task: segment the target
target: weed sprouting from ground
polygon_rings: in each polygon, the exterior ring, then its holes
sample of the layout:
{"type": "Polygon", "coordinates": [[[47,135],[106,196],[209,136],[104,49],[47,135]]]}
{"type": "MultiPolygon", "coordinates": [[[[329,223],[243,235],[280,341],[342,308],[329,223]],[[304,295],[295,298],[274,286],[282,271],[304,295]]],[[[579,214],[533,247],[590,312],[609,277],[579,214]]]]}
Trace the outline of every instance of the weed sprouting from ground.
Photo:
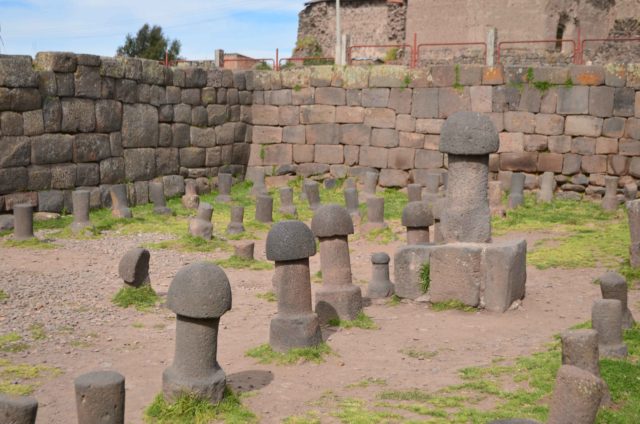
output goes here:
{"type": "Polygon", "coordinates": [[[137,288],[133,287],[124,287],[119,290],[117,294],[113,297],[112,301],[114,304],[123,308],[127,308],[133,306],[139,311],[145,311],[155,306],[159,299],[157,294],[148,283],[137,288]]]}
{"type": "Polygon", "coordinates": [[[422,293],[426,293],[428,290],[430,283],[430,263],[426,262],[421,266],[420,271],[420,280],[421,284],[420,286],[422,293]]]}
{"type": "Polygon", "coordinates": [[[277,298],[276,294],[272,291],[267,291],[269,292],[255,294],[257,295],[255,296],[260,299],[265,300],[269,302],[276,302],[277,298]]]}
{"type": "Polygon", "coordinates": [[[348,328],[374,329],[378,329],[378,327],[372,319],[363,312],[361,310],[358,314],[354,320],[343,320],[336,318],[329,320],[328,325],[338,327],[350,329],[348,328]]]}
{"type": "Polygon", "coordinates": [[[401,304],[402,302],[402,298],[401,298],[395,294],[393,295],[392,295],[386,303],[386,305],[391,306],[397,306],[401,304]]]}
{"type": "Polygon", "coordinates": [[[370,377],[365,379],[364,379],[356,383],[350,384],[345,387],[350,388],[365,388],[373,385],[380,386],[385,386],[387,383],[387,381],[383,379],[370,377]]]}
{"type": "Polygon", "coordinates": [[[257,359],[259,363],[266,364],[291,365],[303,362],[308,362],[321,363],[325,361],[325,357],[333,353],[330,347],[326,343],[322,343],[315,347],[297,348],[292,349],[285,353],[275,352],[269,344],[263,344],[246,352],[246,356],[257,359]]]}
{"type": "Polygon", "coordinates": [[[2,290],[0,290],[0,302],[4,301],[8,299],[9,299],[9,295],[5,292],[2,290]]]}
{"type": "Polygon", "coordinates": [[[58,375],[62,372],[57,368],[42,365],[20,364],[15,364],[7,360],[0,359],[0,393],[12,395],[24,396],[31,395],[40,382],[37,380],[46,377],[53,377],[58,375]]]}
{"type": "Polygon", "coordinates": [[[255,271],[264,270],[270,270],[274,268],[273,264],[269,262],[261,261],[255,259],[251,260],[238,257],[238,256],[233,255],[226,259],[217,260],[213,262],[215,263],[223,268],[242,269],[257,270],[255,271]]]}
{"type": "Polygon", "coordinates": [[[23,342],[23,338],[19,334],[14,332],[4,334],[0,335],[0,351],[12,353],[24,351],[30,347],[27,343],[23,342]]]}
{"type": "Polygon", "coordinates": [[[46,333],[42,324],[32,324],[29,328],[33,340],[43,340],[47,337],[46,333]]]}
{"type": "Polygon", "coordinates": [[[475,312],[476,308],[467,305],[457,300],[448,300],[450,301],[436,302],[431,303],[431,310],[438,312],[449,310],[457,310],[465,312],[475,312]]]}

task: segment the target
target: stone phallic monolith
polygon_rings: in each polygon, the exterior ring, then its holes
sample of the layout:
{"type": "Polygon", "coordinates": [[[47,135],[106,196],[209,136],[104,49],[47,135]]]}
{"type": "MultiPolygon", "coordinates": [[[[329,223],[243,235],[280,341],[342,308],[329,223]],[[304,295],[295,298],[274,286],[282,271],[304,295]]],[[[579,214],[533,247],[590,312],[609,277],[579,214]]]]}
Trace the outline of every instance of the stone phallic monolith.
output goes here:
{"type": "Polygon", "coordinates": [[[280,199],[280,205],[279,212],[284,215],[291,218],[297,218],[297,209],[293,201],[293,189],[290,187],[283,187],[279,189],[280,199]]]}
{"type": "Polygon", "coordinates": [[[273,279],[278,301],[278,314],[271,320],[270,329],[270,347],[279,352],[285,352],[293,348],[316,346],[322,342],[321,332],[317,315],[312,311],[311,296],[311,283],[309,267],[309,257],[315,255],[316,251],[315,237],[310,229],[302,221],[279,221],[269,231],[266,242],[266,255],[268,260],[275,261],[275,271],[273,279]]]}
{"type": "Polygon", "coordinates": [[[617,196],[619,177],[611,176],[605,176],[605,194],[602,200],[602,209],[609,211],[614,211],[618,208],[619,202],[617,196]]]}
{"type": "Polygon", "coordinates": [[[321,201],[319,191],[319,186],[318,182],[314,181],[306,181],[304,184],[304,192],[306,193],[306,197],[308,201],[310,207],[314,212],[321,205],[321,201]]]}
{"type": "Polygon", "coordinates": [[[256,221],[264,223],[273,223],[273,199],[270,195],[266,194],[258,194],[256,200],[256,204],[255,217],[256,221]]]}
{"type": "Polygon", "coordinates": [[[200,201],[199,196],[197,192],[197,185],[196,180],[192,179],[185,179],[185,193],[182,197],[181,200],[184,207],[190,209],[197,209],[199,205],[200,201]]]}
{"type": "Polygon", "coordinates": [[[38,403],[36,399],[32,397],[7,395],[0,393],[0,422],[10,424],[35,424],[37,415],[38,403]]]}
{"type": "Polygon", "coordinates": [[[424,189],[422,193],[422,200],[432,205],[440,195],[439,191],[441,175],[440,173],[430,172],[425,175],[425,185],[424,189]]]}
{"type": "Polygon", "coordinates": [[[77,190],[72,193],[73,215],[73,221],[71,225],[71,229],[74,234],[80,233],[83,229],[92,227],[89,217],[90,203],[90,192],[86,190],[77,190]]]}
{"type": "Polygon", "coordinates": [[[363,195],[365,199],[369,197],[374,197],[376,194],[376,189],[378,181],[378,173],[374,172],[366,172],[365,175],[364,182],[363,195]]]}
{"type": "Polygon", "coordinates": [[[390,259],[389,255],[383,252],[373,253],[371,257],[372,267],[372,278],[368,285],[367,296],[372,299],[389,297],[394,294],[394,286],[390,279],[389,265],[390,259]]]}
{"type": "Polygon", "coordinates": [[[350,177],[346,179],[344,183],[344,189],[357,188],[356,185],[356,179],[352,177],[350,177]]]}
{"type": "Polygon", "coordinates": [[[211,240],[213,232],[213,225],[211,221],[213,211],[213,207],[209,203],[203,202],[199,205],[196,217],[189,218],[189,231],[192,236],[203,238],[207,240],[211,240]]]}
{"type": "Polygon", "coordinates": [[[363,228],[365,232],[367,232],[376,229],[380,229],[387,228],[387,224],[384,220],[384,198],[380,197],[369,197],[366,202],[367,204],[367,222],[363,228]]]}
{"type": "Polygon", "coordinates": [[[631,201],[636,200],[638,191],[638,186],[636,182],[630,182],[626,184],[625,185],[623,189],[624,196],[626,201],[631,201]]]}
{"type": "Polygon", "coordinates": [[[227,227],[226,232],[229,234],[239,234],[244,232],[245,228],[243,224],[244,214],[244,207],[240,205],[235,205],[231,207],[231,218],[230,222],[227,227]]]}
{"type": "Polygon", "coordinates": [[[552,171],[544,172],[540,179],[540,190],[538,193],[538,201],[546,203],[551,202],[553,199],[555,188],[556,186],[555,175],[552,171]]]}
{"type": "Polygon", "coordinates": [[[149,197],[154,206],[153,212],[156,214],[165,215],[170,215],[174,212],[169,208],[167,207],[164,192],[164,186],[162,182],[152,181],[149,184],[149,197]]]}
{"type": "Polygon", "coordinates": [[[13,215],[3,214],[5,215],[0,215],[0,231],[9,231],[14,229],[14,219],[13,215]]]}
{"type": "Polygon", "coordinates": [[[21,204],[17,204],[13,206],[14,226],[14,240],[26,240],[34,237],[33,228],[33,206],[30,204],[23,203],[21,204]]]}
{"type": "Polygon", "coordinates": [[[524,203],[524,193],[523,193],[526,176],[522,173],[512,173],[510,191],[508,199],[508,205],[509,209],[514,209],[520,206],[524,203]]]}
{"type": "Polygon", "coordinates": [[[125,283],[136,288],[146,284],[150,284],[149,273],[150,252],[146,249],[142,248],[133,248],[126,252],[124,256],[120,259],[118,270],[120,278],[122,278],[125,283]]]}
{"type": "Polygon", "coordinates": [[[504,217],[506,213],[504,207],[502,203],[502,189],[500,181],[490,181],[488,184],[488,192],[490,211],[491,215],[494,216],[504,217]]]}
{"type": "Polygon", "coordinates": [[[234,256],[235,256],[241,259],[248,260],[254,260],[254,256],[255,244],[253,241],[244,241],[240,242],[234,246],[234,256]]]}
{"type": "Polygon", "coordinates": [[[616,272],[609,271],[598,279],[600,286],[603,299],[616,299],[621,302],[622,314],[622,329],[628,329],[633,327],[635,323],[633,316],[628,306],[628,286],[624,277],[616,272]]]}
{"type": "Polygon", "coordinates": [[[498,134],[491,120],[482,114],[473,112],[459,112],[450,116],[444,124],[441,132],[440,151],[448,154],[449,173],[444,213],[441,219],[443,236],[446,242],[466,242],[487,243],[491,241],[490,211],[488,201],[488,168],[489,154],[497,151],[499,146],[498,134]]]}
{"type": "Polygon", "coordinates": [[[635,268],[640,268],[640,199],[638,200],[634,200],[627,203],[628,223],[629,223],[630,237],[631,242],[629,250],[630,256],[630,265],[635,268]]]}
{"type": "Polygon", "coordinates": [[[346,188],[344,191],[344,195],[345,203],[347,210],[352,217],[352,219],[355,223],[359,222],[360,216],[359,201],[358,192],[356,188],[346,188]]]}
{"type": "Polygon", "coordinates": [[[218,191],[219,193],[216,199],[217,202],[226,203],[231,201],[232,175],[227,173],[218,173],[218,191]]]}
{"type": "Polygon", "coordinates": [[[407,245],[423,244],[427,244],[430,242],[429,233],[429,226],[434,224],[433,216],[427,204],[420,201],[416,201],[412,202],[409,202],[403,210],[401,224],[407,228],[407,245]]]}
{"type": "Polygon", "coordinates": [[[590,372],[600,377],[598,340],[598,334],[596,330],[590,329],[579,329],[575,330],[567,330],[561,334],[562,354],[562,365],[572,365],[590,372]]]}
{"type": "Polygon", "coordinates": [[[407,188],[408,201],[411,202],[418,202],[422,201],[422,185],[413,183],[408,185],[407,188]]]}
{"type": "Polygon", "coordinates": [[[123,184],[113,185],[110,189],[110,193],[112,205],[112,216],[119,218],[132,218],[133,216],[129,206],[127,194],[127,186],[123,184]]]}
{"type": "Polygon", "coordinates": [[[627,346],[623,343],[622,324],[622,305],[620,301],[616,299],[599,299],[594,302],[592,309],[592,326],[598,333],[599,351],[601,357],[618,358],[626,358],[627,354],[627,346]]]}
{"type": "Polygon", "coordinates": [[[590,372],[571,365],[562,365],[557,373],[555,385],[551,401],[549,416],[547,424],[567,424],[571,423],[590,424],[594,423],[603,396],[604,388],[604,384],[602,380],[590,372]]]}
{"type": "Polygon", "coordinates": [[[325,189],[334,189],[337,185],[337,180],[334,178],[327,178],[323,180],[323,184],[325,189]]]}
{"type": "Polygon", "coordinates": [[[222,400],[226,385],[226,375],[217,362],[217,343],[220,318],[232,308],[232,295],[229,281],[224,271],[217,265],[205,261],[186,266],[177,273],[170,285],[167,297],[167,307],[177,315],[174,363],[163,372],[163,394],[168,401],[172,401],[184,393],[191,394],[216,404],[222,400]]]}
{"type": "Polygon", "coordinates": [[[96,371],[81,375],[74,380],[75,390],[76,406],[78,418],[78,424],[124,424],[125,408],[125,379],[123,375],[113,371],[96,371]]]}
{"type": "Polygon", "coordinates": [[[260,168],[255,168],[252,173],[252,179],[253,184],[251,190],[251,195],[255,196],[266,193],[267,191],[265,183],[265,173],[264,169],[260,168]]]}
{"type": "Polygon", "coordinates": [[[353,321],[362,309],[362,300],[361,289],[352,283],[352,278],[348,240],[348,235],[355,233],[351,218],[346,209],[336,204],[328,204],[320,207],[315,213],[311,223],[311,230],[319,240],[322,277],[322,287],[316,290],[316,299],[315,310],[321,323],[326,323],[333,319],[353,321]]]}

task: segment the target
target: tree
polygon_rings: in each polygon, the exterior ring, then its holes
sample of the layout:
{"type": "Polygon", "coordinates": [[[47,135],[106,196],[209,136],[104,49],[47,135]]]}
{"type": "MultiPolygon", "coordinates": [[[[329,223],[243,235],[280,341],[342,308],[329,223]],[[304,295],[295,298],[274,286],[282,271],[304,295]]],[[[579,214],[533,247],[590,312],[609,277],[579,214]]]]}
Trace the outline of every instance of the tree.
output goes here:
{"type": "Polygon", "coordinates": [[[121,56],[134,57],[156,60],[165,60],[165,51],[168,51],[168,56],[169,60],[174,60],[178,59],[181,47],[180,41],[176,40],[171,40],[164,36],[163,32],[161,27],[156,25],[152,27],[145,23],[139,30],[134,38],[131,34],[127,34],[124,45],[117,48],[117,55],[121,56]]]}

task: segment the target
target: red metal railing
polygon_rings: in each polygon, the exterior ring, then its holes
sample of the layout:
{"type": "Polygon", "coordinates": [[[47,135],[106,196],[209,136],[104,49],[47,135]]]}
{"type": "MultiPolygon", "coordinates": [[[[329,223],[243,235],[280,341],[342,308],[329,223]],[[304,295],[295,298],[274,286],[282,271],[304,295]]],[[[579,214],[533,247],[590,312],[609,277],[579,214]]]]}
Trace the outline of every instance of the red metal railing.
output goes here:
{"type": "Polygon", "coordinates": [[[458,46],[470,46],[477,45],[483,47],[483,66],[486,62],[487,52],[487,47],[486,43],[482,42],[451,42],[449,43],[423,43],[416,46],[415,52],[415,56],[413,64],[414,67],[418,65],[420,57],[420,52],[421,48],[426,47],[435,47],[458,46]]]}
{"type": "Polygon", "coordinates": [[[271,68],[277,71],[277,67],[275,65],[275,60],[270,58],[260,58],[256,59],[250,58],[225,58],[223,63],[251,63],[255,66],[263,63],[266,64],[271,61],[271,68]]]}
{"type": "Polygon", "coordinates": [[[590,42],[640,42],[640,38],[595,38],[593,39],[583,39],[579,45],[580,47],[578,59],[576,59],[580,61],[577,63],[584,63],[584,57],[585,45],[590,42]]]}
{"type": "Polygon", "coordinates": [[[352,64],[352,53],[354,49],[373,48],[384,48],[391,49],[389,48],[408,49],[409,51],[409,58],[410,66],[414,66],[413,65],[415,59],[414,54],[414,49],[411,45],[407,44],[391,44],[387,45],[358,45],[350,46],[347,50],[347,64],[352,64]]]}
{"type": "Polygon", "coordinates": [[[333,57],[292,57],[288,58],[281,58],[278,63],[278,67],[282,69],[283,63],[290,62],[302,62],[303,66],[307,61],[311,62],[318,61],[325,61],[333,63],[335,62],[335,58],[333,57]]]}
{"type": "Polygon", "coordinates": [[[575,61],[577,56],[576,53],[576,41],[568,39],[548,39],[544,40],[527,40],[509,41],[505,41],[499,42],[496,51],[496,63],[500,63],[501,56],[503,48],[502,47],[503,45],[522,44],[528,44],[551,43],[567,43],[571,44],[573,48],[572,56],[572,61],[576,62],[575,61]]]}

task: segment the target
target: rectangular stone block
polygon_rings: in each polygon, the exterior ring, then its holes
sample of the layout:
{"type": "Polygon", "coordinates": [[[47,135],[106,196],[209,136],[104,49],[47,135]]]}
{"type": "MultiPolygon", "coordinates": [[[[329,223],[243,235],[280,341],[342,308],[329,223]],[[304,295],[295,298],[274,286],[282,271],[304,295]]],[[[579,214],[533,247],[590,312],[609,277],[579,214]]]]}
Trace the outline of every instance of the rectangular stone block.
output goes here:
{"type": "Polygon", "coordinates": [[[582,156],[577,154],[570,153],[564,155],[563,159],[563,163],[562,174],[567,175],[573,175],[578,173],[581,169],[581,164],[582,156]]]}
{"type": "Polygon", "coordinates": [[[539,134],[548,135],[559,135],[563,134],[565,118],[561,115],[549,114],[545,114],[541,113],[535,115],[535,132],[539,134]]]}
{"type": "Polygon", "coordinates": [[[390,88],[366,88],[362,90],[361,101],[361,105],[364,107],[372,107],[385,108],[389,106],[390,88]]]}
{"type": "Polygon", "coordinates": [[[503,153],[524,152],[524,134],[520,132],[503,132],[499,134],[499,148],[498,152],[503,153]]]}
{"type": "Polygon", "coordinates": [[[554,153],[567,153],[571,151],[572,139],[570,136],[550,136],[548,139],[549,150],[554,153]]]}
{"type": "Polygon", "coordinates": [[[365,114],[364,123],[369,126],[375,128],[395,128],[395,121],[396,115],[394,110],[385,108],[369,108],[365,110],[365,114]]]}
{"type": "Polygon", "coordinates": [[[538,152],[515,152],[513,153],[504,153],[500,154],[500,169],[508,171],[536,172],[537,168],[537,164],[538,152]]]}
{"type": "MultiPolygon", "coordinates": [[[[138,149],[125,149],[124,153],[125,171],[125,175],[128,181],[148,180],[152,179],[157,175],[156,172],[155,149],[149,148],[142,148],[138,149]]],[[[198,149],[202,151],[202,163],[204,163],[204,153],[203,149],[198,149]]],[[[182,149],[181,150],[181,165],[182,163],[182,149]]],[[[197,148],[189,148],[193,150],[197,148]]]]}
{"type": "Polygon", "coordinates": [[[305,126],[305,132],[306,142],[309,144],[321,144],[330,145],[339,144],[339,125],[335,124],[314,124],[305,126]]]}
{"type": "Polygon", "coordinates": [[[408,183],[409,179],[409,173],[401,170],[391,169],[381,169],[378,183],[382,187],[406,187],[408,183]]]}
{"type": "Polygon", "coordinates": [[[589,87],[585,86],[574,86],[572,87],[559,87],[557,90],[558,94],[557,113],[565,115],[571,115],[588,114],[589,104],[588,100],[589,96],[589,87]]]}
{"type": "Polygon", "coordinates": [[[278,112],[278,125],[282,126],[295,125],[299,125],[299,120],[300,114],[298,106],[280,106],[278,112]]]}
{"type": "Polygon", "coordinates": [[[413,89],[412,106],[411,115],[417,118],[436,118],[439,116],[438,103],[439,92],[437,88],[417,88],[413,89]]]}
{"type": "Polygon", "coordinates": [[[517,87],[509,86],[494,86],[493,91],[492,106],[493,112],[499,112],[514,111],[518,109],[520,100],[520,92],[517,87]]]}
{"type": "Polygon", "coordinates": [[[456,81],[456,75],[460,73],[456,71],[456,67],[451,65],[437,65],[431,67],[431,71],[432,83],[434,87],[450,87],[454,85],[456,81]]]}
{"type": "Polygon", "coordinates": [[[336,110],[335,106],[323,105],[312,105],[306,106],[301,106],[300,111],[301,114],[300,119],[300,123],[305,124],[314,124],[331,123],[335,123],[336,119],[336,110]]]}
{"type": "Polygon", "coordinates": [[[295,163],[308,163],[313,162],[314,158],[315,145],[293,145],[293,159],[295,163]]]}
{"type": "Polygon", "coordinates": [[[640,118],[628,118],[625,127],[625,137],[632,138],[636,140],[640,140],[640,118]]]}
{"type": "Polygon", "coordinates": [[[73,156],[73,144],[74,136],[63,134],[45,134],[31,138],[31,164],[46,164],[70,162],[73,156]]]}
{"type": "Polygon", "coordinates": [[[425,142],[424,143],[424,149],[437,151],[439,150],[440,140],[440,136],[438,135],[434,135],[427,134],[424,138],[425,142]]]}
{"type": "Polygon", "coordinates": [[[543,135],[533,134],[528,134],[524,136],[524,150],[533,152],[534,151],[543,151],[547,150],[548,144],[548,137],[543,135]]]}
{"type": "Polygon", "coordinates": [[[610,64],[605,67],[605,85],[613,87],[624,87],[626,82],[626,69],[624,65],[618,64],[610,64]]]}
{"type": "Polygon", "coordinates": [[[298,125],[296,126],[287,126],[283,128],[283,142],[291,144],[304,144],[306,139],[305,136],[305,126],[298,125]]]}
{"type": "Polygon", "coordinates": [[[51,189],[73,189],[76,185],[77,172],[75,164],[55,164],[51,166],[51,189]]]}
{"type": "Polygon", "coordinates": [[[610,174],[620,176],[627,174],[629,162],[629,158],[624,156],[614,155],[608,155],[608,165],[607,172],[610,174]]]}
{"type": "Polygon", "coordinates": [[[438,101],[438,117],[443,119],[447,118],[454,113],[461,111],[471,111],[471,104],[470,91],[469,87],[465,87],[462,89],[458,89],[449,87],[439,88],[438,101]]]}
{"type": "Polygon", "coordinates": [[[443,124],[444,126],[445,120],[443,119],[416,119],[416,132],[426,134],[440,134],[443,124]]]}
{"type": "Polygon", "coordinates": [[[493,99],[492,101],[493,94],[493,90],[491,86],[486,85],[484,86],[474,86],[470,87],[471,110],[475,112],[486,113],[491,113],[492,109],[493,99]]]}
{"type": "Polygon", "coordinates": [[[562,172],[563,162],[563,155],[559,153],[541,152],[538,156],[538,172],[545,172],[549,171],[551,172],[558,173],[562,172]]]}
{"type": "Polygon", "coordinates": [[[344,146],[344,164],[350,167],[358,164],[359,159],[360,147],[352,145],[344,146]]]}
{"type": "Polygon", "coordinates": [[[527,85],[522,91],[518,108],[519,111],[529,112],[536,113],[540,112],[540,109],[542,101],[542,94],[540,90],[533,86],[527,85]]]}
{"type": "Polygon", "coordinates": [[[253,126],[252,135],[252,139],[253,143],[262,144],[267,144],[282,143],[282,127],[264,126],[259,126],[255,125],[257,126],[253,126]]]}
{"type": "Polygon", "coordinates": [[[339,106],[336,110],[336,123],[355,124],[360,124],[364,122],[364,117],[365,109],[362,107],[357,107],[339,106]]]}
{"type": "Polygon", "coordinates": [[[432,302],[445,302],[453,300],[457,300],[468,306],[477,307],[480,303],[480,291],[484,278],[482,264],[483,247],[479,244],[465,243],[451,243],[439,246],[431,252],[429,261],[430,265],[430,284],[428,292],[432,302]]]}
{"type": "Polygon", "coordinates": [[[397,147],[399,142],[398,136],[398,132],[394,129],[384,129],[374,128],[372,132],[371,141],[371,145],[377,147],[385,147],[389,148],[393,147],[397,147]]]}
{"type": "Polygon", "coordinates": [[[279,119],[279,109],[277,106],[267,105],[252,105],[252,123],[255,125],[278,125],[279,119]]]}
{"type": "Polygon", "coordinates": [[[583,137],[574,137],[572,143],[571,152],[582,155],[591,155],[595,154],[595,150],[596,140],[595,138],[583,137]]]}
{"type": "Polygon", "coordinates": [[[298,90],[293,90],[291,100],[291,104],[296,105],[314,105],[314,88],[309,87],[305,87],[298,90]]]}
{"type": "MultiPolygon", "coordinates": [[[[179,149],[180,166],[188,168],[199,168],[204,166],[206,157],[206,152],[205,148],[195,147],[187,147],[179,149]]],[[[126,158],[127,152],[132,149],[127,149],[129,150],[125,150],[125,160],[126,158]]],[[[127,179],[134,180],[129,177],[129,173],[127,173],[127,179]]],[[[141,179],[146,179],[144,178],[138,178],[141,179]]]]}
{"type": "Polygon", "coordinates": [[[412,94],[412,90],[407,88],[392,88],[390,94],[389,98],[388,107],[394,110],[399,114],[407,114],[411,112],[412,94]]]}
{"type": "Polygon", "coordinates": [[[574,84],[590,86],[598,86],[604,84],[605,80],[605,75],[604,68],[600,66],[575,65],[571,65],[569,69],[570,77],[574,84]]]}
{"type": "Polygon", "coordinates": [[[321,87],[315,89],[315,104],[322,105],[328,105],[341,106],[346,105],[346,93],[343,88],[331,87],[321,87]]]}
{"type": "Polygon", "coordinates": [[[409,132],[399,131],[399,147],[407,147],[417,149],[423,149],[425,136],[421,134],[413,132],[409,132]]]}
{"type": "Polygon", "coordinates": [[[288,144],[277,144],[275,145],[270,145],[264,146],[264,154],[263,165],[280,165],[291,164],[293,161],[293,146],[288,144]]]}
{"type": "Polygon", "coordinates": [[[589,114],[598,117],[608,117],[612,116],[614,107],[614,95],[615,89],[612,87],[598,86],[596,87],[590,87],[589,102],[589,114]]]}
{"type": "Polygon", "coordinates": [[[435,169],[443,167],[443,162],[444,156],[441,152],[437,151],[420,149],[416,151],[415,162],[415,167],[425,169],[435,169]]]}
{"type": "Polygon", "coordinates": [[[520,300],[525,297],[526,271],[526,258],[527,246],[524,240],[486,244],[484,251],[483,265],[485,272],[485,284],[483,297],[485,309],[501,313],[507,311],[514,301],[520,300]]]}
{"type": "MultiPolygon", "coordinates": [[[[50,166],[39,166],[30,166],[28,169],[28,181],[27,190],[36,191],[46,190],[50,189],[51,185],[51,173],[50,166]]],[[[99,178],[99,169],[97,174],[99,178]]]]}
{"type": "Polygon", "coordinates": [[[535,116],[533,113],[525,112],[518,112],[508,111],[504,113],[504,127],[506,131],[511,132],[520,132],[529,134],[534,133],[535,125],[535,116]]]}
{"type": "Polygon", "coordinates": [[[414,161],[416,149],[408,148],[403,148],[402,147],[398,148],[390,149],[388,156],[388,166],[389,168],[405,170],[412,169],[414,166],[414,161]]]}
{"type": "MultiPolygon", "coordinates": [[[[31,157],[31,143],[29,138],[25,136],[12,137],[8,136],[2,136],[0,139],[0,151],[2,152],[0,155],[0,168],[4,168],[26,166],[30,165],[31,157]]],[[[40,149],[45,149],[47,146],[39,146],[40,149]]]]}
{"type": "Polygon", "coordinates": [[[315,148],[315,163],[332,164],[342,164],[344,160],[343,146],[339,145],[317,145],[315,148]]]}
{"type": "Polygon", "coordinates": [[[618,140],[614,138],[600,137],[596,140],[596,149],[595,154],[616,154],[618,151],[618,140]]]}
{"type": "Polygon", "coordinates": [[[487,66],[483,68],[482,79],[482,84],[491,86],[494,85],[500,85],[504,84],[504,73],[502,65],[498,65],[496,66],[487,66]]]}
{"type": "Polygon", "coordinates": [[[209,147],[213,147],[217,144],[229,144],[233,142],[233,129],[226,126],[219,126],[215,128],[203,128],[192,126],[190,128],[190,145],[194,147],[201,147],[205,148],[209,147]],[[226,131],[219,131],[225,133],[225,135],[220,137],[219,141],[217,135],[218,130],[222,130],[226,128],[226,131]],[[229,134],[229,128],[231,131],[229,134]]]}
{"type": "Polygon", "coordinates": [[[280,90],[275,90],[271,91],[270,100],[270,104],[278,106],[287,105],[291,105],[293,98],[292,94],[292,90],[288,89],[284,89],[280,90]]]}
{"type": "Polygon", "coordinates": [[[375,168],[387,168],[388,153],[388,149],[379,147],[365,146],[361,146],[360,148],[359,165],[364,166],[369,166],[375,168]]]}
{"type": "Polygon", "coordinates": [[[584,155],[582,159],[581,165],[582,171],[588,174],[599,173],[605,173],[607,170],[607,155],[584,155]]]}
{"type": "Polygon", "coordinates": [[[69,133],[84,132],[91,132],[95,130],[96,121],[95,116],[94,101],[87,99],[62,99],[61,103],[62,107],[62,122],[61,127],[62,131],[69,133]]]}
{"type": "Polygon", "coordinates": [[[79,134],[74,137],[73,148],[73,161],[77,163],[80,162],[98,162],[111,156],[110,151],[110,144],[109,135],[105,134],[79,134]]]}
{"type": "Polygon", "coordinates": [[[367,125],[361,124],[344,124],[339,126],[339,138],[341,144],[350,145],[369,145],[371,137],[371,127],[367,125]]]}
{"type": "Polygon", "coordinates": [[[602,134],[603,119],[601,118],[590,116],[567,116],[565,123],[565,134],[575,136],[597,137],[602,134]]]}

